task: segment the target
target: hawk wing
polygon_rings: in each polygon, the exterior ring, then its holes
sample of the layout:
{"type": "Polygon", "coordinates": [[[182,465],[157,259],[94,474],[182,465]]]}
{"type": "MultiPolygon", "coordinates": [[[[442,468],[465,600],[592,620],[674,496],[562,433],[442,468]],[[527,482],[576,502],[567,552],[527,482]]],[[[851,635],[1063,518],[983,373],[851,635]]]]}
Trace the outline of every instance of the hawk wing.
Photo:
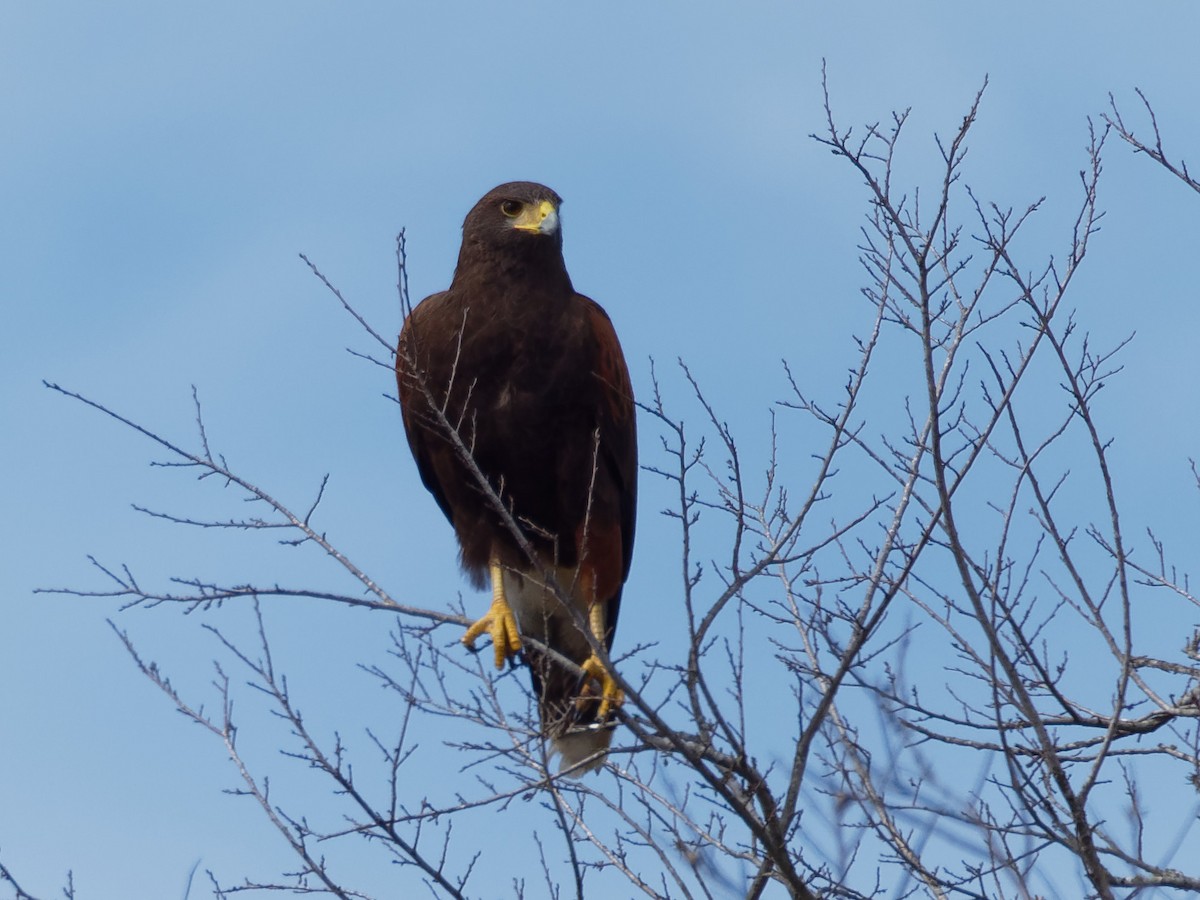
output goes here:
{"type": "MultiPolygon", "coordinates": [[[[608,600],[609,607],[607,644],[610,648],[617,623],[622,585],[628,576],[631,564],[635,530],[637,478],[636,412],[630,376],[618,339],[609,317],[601,307],[589,298],[576,295],[586,311],[584,318],[591,333],[595,354],[592,360],[592,372],[602,386],[602,403],[598,405],[596,418],[599,443],[599,465],[610,480],[617,499],[618,521],[611,523],[600,523],[602,528],[615,526],[620,532],[621,559],[619,565],[620,581],[608,600]]],[[[605,592],[598,589],[597,594],[603,597],[605,592]]],[[[610,581],[611,575],[601,581],[610,581]]]]}

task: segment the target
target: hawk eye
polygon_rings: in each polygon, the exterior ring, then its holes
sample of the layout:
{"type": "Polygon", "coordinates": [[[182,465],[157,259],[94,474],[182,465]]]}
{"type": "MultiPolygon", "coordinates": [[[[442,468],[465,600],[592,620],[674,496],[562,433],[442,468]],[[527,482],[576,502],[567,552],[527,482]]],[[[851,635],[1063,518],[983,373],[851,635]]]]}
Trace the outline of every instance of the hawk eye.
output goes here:
{"type": "Polygon", "coordinates": [[[503,214],[509,218],[514,218],[518,216],[522,209],[522,204],[514,200],[505,200],[500,204],[500,208],[503,214]]]}

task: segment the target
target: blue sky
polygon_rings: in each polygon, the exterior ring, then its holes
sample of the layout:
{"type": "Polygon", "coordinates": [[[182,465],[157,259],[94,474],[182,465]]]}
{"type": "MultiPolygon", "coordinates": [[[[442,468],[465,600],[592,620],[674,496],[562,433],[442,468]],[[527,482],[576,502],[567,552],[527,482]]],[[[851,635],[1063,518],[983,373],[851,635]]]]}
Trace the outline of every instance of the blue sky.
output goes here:
{"type": "MultiPolygon", "coordinates": [[[[1017,207],[1048,196],[1039,235],[1060,242],[1073,213],[1088,127],[1113,91],[1132,114],[1136,85],[1151,97],[1174,153],[1200,160],[1195,42],[1200,12],[1193,3],[813,5],[792,3],[496,4],[150,3],[7,4],[0,12],[0,301],[3,305],[0,465],[8,480],[0,549],[0,856],[35,894],[52,895],[72,868],[82,896],[178,897],[196,860],[231,879],[284,852],[262,818],[220,793],[234,779],[218,746],[187,725],[134,669],[103,620],[117,614],[114,604],[32,593],[35,587],[103,587],[87,555],[151,578],[212,573],[314,581],[334,577],[320,559],[147,520],[130,503],[183,511],[227,509],[219,492],[147,464],[162,456],[142,438],[41,387],[44,378],[106,403],[175,441],[193,441],[192,384],[200,391],[210,438],[246,476],[301,507],[328,471],[327,529],[398,596],[436,607],[479,602],[454,570],[452,537],[416,478],[384,375],[344,351],[371,347],[297,256],[305,252],[383,333],[398,330],[393,236],[406,228],[414,300],[449,283],[463,215],[490,186],[515,178],[544,181],[563,195],[567,263],[577,287],[606,306],[620,333],[638,392],[649,393],[649,357],[664,365],[683,355],[733,425],[754,434],[785,387],[778,360],[786,356],[809,381],[842,380],[859,314],[858,230],[865,210],[862,184],[807,135],[822,128],[820,62],[826,59],[836,114],[845,125],[881,119],[895,108],[913,107],[902,175],[916,181],[932,172],[932,133],[955,128],[985,76],[990,78],[966,178],[983,195],[1017,207]]],[[[1195,385],[1197,199],[1114,140],[1108,149],[1101,204],[1109,213],[1074,301],[1101,343],[1137,333],[1106,400],[1133,523],[1161,522],[1193,544],[1199,520],[1185,460],[1196,452],[1195,385]]],[[[386,653],[386,622],[374,616],[308,605],[267,610],[315,714],[368,690],[352,663],[386,653]]],[[[121,613],[119,623],[188,690],[205,691],[212,642],[193,619],[164,609],[121,613]]],[[[654,514],[668,502],[664,489],[644,479],[638,550],[622,623],[653,624],[637,597],[671,597],[673,527],[654,514]]],[[[643,422],[644,462],[657,438],[643,422]]]]}

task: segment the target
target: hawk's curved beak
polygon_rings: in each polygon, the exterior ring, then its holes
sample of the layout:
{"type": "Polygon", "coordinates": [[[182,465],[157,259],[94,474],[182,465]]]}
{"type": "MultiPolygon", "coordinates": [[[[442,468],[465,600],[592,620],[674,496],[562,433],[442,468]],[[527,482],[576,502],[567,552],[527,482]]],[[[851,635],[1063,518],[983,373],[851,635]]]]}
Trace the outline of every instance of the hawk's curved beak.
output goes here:
{"type": "Polygon", "coordinates": [[[531,204],[526,206],[518,216],[512,220],[512,227],[516,229],[531,233],[552,234],[558,230],[559,220],[557,209],[551,201],[544,200],[535,206],[531,204]]]}

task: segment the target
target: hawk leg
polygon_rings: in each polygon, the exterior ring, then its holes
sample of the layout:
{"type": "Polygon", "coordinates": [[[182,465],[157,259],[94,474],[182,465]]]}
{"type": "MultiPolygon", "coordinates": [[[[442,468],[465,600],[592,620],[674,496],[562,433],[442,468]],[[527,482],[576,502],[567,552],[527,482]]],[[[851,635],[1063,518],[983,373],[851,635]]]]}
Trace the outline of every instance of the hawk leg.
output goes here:
{"type": "Polygon", "coordinates": [[[517,653],[522,646],[515,616],[506,598],[503,583],[503,571],[497,559],[493,558],[488,565],[492,589],[492,602],[486,614],[469,627],[461,639],[464,644],[473,649],[475,639],[486,632],[490,635],[495,653],[495,664],[497,669],[502,669],[506,660],[517,653]]]}
{"type": "MultiPolygon", "coordinates": [[[[624,697],[623,691],[619,688],[612,674],[594,651],[581,665],[585,675],[585,684],[588,680],[598,682],[601,701],[595,717],[596,722],[604,723],[613,709],[623,703],[624,697]]],[[[606,638],[606,604],[594,601],[589,610],[589,624],[592,635],[602,645],[606,638]]],[[[581,697],[577,703],[577,708],[581,710],[584,704],[591,701],[594,697],[581,697]]]]}

